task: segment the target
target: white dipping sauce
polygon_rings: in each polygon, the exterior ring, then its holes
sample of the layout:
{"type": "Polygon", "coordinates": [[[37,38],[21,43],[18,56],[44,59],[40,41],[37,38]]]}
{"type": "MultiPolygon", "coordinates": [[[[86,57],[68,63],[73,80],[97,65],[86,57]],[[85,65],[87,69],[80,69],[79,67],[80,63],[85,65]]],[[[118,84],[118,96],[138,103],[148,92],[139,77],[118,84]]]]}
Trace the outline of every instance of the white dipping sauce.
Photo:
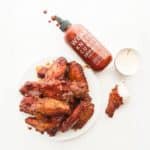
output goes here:
{"type": "Polygon", "coordinates": [[[139,57],[137,51],[133,49],[129,48],[124,48],[126,49],[122,49],[117,55],[115,61],[115,66],[116,68],[121,74],[126,75],[132,75],[136,73],[138,69],[139,65],[139,57]]]}

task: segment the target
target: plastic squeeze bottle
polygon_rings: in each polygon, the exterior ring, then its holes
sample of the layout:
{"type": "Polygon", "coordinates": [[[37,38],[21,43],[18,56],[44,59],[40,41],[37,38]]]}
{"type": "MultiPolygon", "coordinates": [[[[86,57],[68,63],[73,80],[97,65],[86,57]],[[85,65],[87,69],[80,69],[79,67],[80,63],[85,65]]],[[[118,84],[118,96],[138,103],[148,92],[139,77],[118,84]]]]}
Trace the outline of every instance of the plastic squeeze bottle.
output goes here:
{"type": "Polygon", "coordinates": [[[79,24],[71,24],[68,20],[64,20],[57,16],[53,16],[52,19],[53,20],[57,21],[58,24],[61,31],[65,32],[65,40],[80,56],[93,70],[101,70],[105,68],[111,61],[112,60],[112,56],[110,52],[91,34],[85,27],[79,24]]]}

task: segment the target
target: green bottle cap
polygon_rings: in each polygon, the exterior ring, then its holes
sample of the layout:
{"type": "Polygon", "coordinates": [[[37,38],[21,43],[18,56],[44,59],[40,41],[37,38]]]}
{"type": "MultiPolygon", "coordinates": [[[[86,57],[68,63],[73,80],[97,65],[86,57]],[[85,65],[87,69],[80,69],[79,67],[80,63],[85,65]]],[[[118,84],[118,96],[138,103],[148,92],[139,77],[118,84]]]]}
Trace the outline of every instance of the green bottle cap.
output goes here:
{"type": "Polygon", "coordinates": [[[68,20],[64,20],[61,18],[57,16],[55,16],[55,20],[57,21],[60,26],[60,30],[64,32],[65,30],[66,32],[66,30],[71,24],[68,20]]]}

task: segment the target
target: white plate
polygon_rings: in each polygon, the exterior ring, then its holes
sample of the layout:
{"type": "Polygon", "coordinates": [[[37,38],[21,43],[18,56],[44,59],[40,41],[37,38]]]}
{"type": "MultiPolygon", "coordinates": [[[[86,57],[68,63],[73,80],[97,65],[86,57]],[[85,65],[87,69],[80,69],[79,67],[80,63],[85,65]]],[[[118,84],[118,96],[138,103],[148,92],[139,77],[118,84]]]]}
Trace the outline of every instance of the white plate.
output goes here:
{"type": "MultiPolygon", "coordinates": [[[[83,128],[76,131],[72,130],[70,130],[64,133],[60,132],[59,132],[53,137],[47,137],[51,139],[51,140],[60,141],[68,140],[73,139],[81,135],[82,135],[88,131],[95,123],[99,116],[100,112],[100,110],[101,102],[99,98],[100,96],[100,92],[97,90],[100,88],[96,87],[99,85],[94,83],[97,83],[97,79],[95,74],[91,69],[84,67],[84,71],[89,85],[90,96],[92,97],[92,101],[94,104],[95,105],[94,112],[93,116],[91,118],[86,124],[83,128]]],[[[47,63],[48,62],[52,62],[50,61],[55,60],[55,58],[47,58],[43,59],[33,65],[26,71],[20,84],[20,88],[23,85],[25,81],[33,81],[37,79],[36,72],[35,70],[37,65],[43,65],[47,63]]],[[[68,61],[73,61],[73,59],[71,59],[67,58],[68,61]]],[[[84,66],[84,64],[79,61],[77,62],[84,66]]],[[[41,134],[41,139],[42,137],[42,135],[41,134]]],[[[20,98],[22,97],[20,96],[19,96],[20,98]]],[[[43,136],[47,136],[45,135],[43,135],[43,136]]],[[[34,132],[36,131],[31,131],[34,132]]]]}

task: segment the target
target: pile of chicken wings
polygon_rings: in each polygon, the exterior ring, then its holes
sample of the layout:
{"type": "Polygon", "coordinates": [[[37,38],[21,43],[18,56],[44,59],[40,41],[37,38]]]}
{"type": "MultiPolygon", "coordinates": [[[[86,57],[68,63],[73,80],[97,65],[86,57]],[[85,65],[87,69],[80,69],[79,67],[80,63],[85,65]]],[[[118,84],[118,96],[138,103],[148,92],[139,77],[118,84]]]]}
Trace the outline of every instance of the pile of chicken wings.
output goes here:
{"type": "Polygon", "coordinates": [[[89,89],[88,84],[81,65],[75,61],[69,62],[63,57],[59,57],[58,59],[54,60],[51,64],[47,64],[43,66],[39,66],[37,69],[38,80],[34,81],[28,81],[21,87],[20,91],[23,96],[23,98],[20,104],[20,111],[24,112],[30,115],[29,117],[25,119],[25,122],[34,128],[38,131],[42,133],[47,133],[51,136],[56,135],[57,131],[65,132],[70,129],[74,129],[75,130],[80,129],[84,126],[94,113],[94,104],[92,104],[90,95],[89,94],[89,89]]]}

